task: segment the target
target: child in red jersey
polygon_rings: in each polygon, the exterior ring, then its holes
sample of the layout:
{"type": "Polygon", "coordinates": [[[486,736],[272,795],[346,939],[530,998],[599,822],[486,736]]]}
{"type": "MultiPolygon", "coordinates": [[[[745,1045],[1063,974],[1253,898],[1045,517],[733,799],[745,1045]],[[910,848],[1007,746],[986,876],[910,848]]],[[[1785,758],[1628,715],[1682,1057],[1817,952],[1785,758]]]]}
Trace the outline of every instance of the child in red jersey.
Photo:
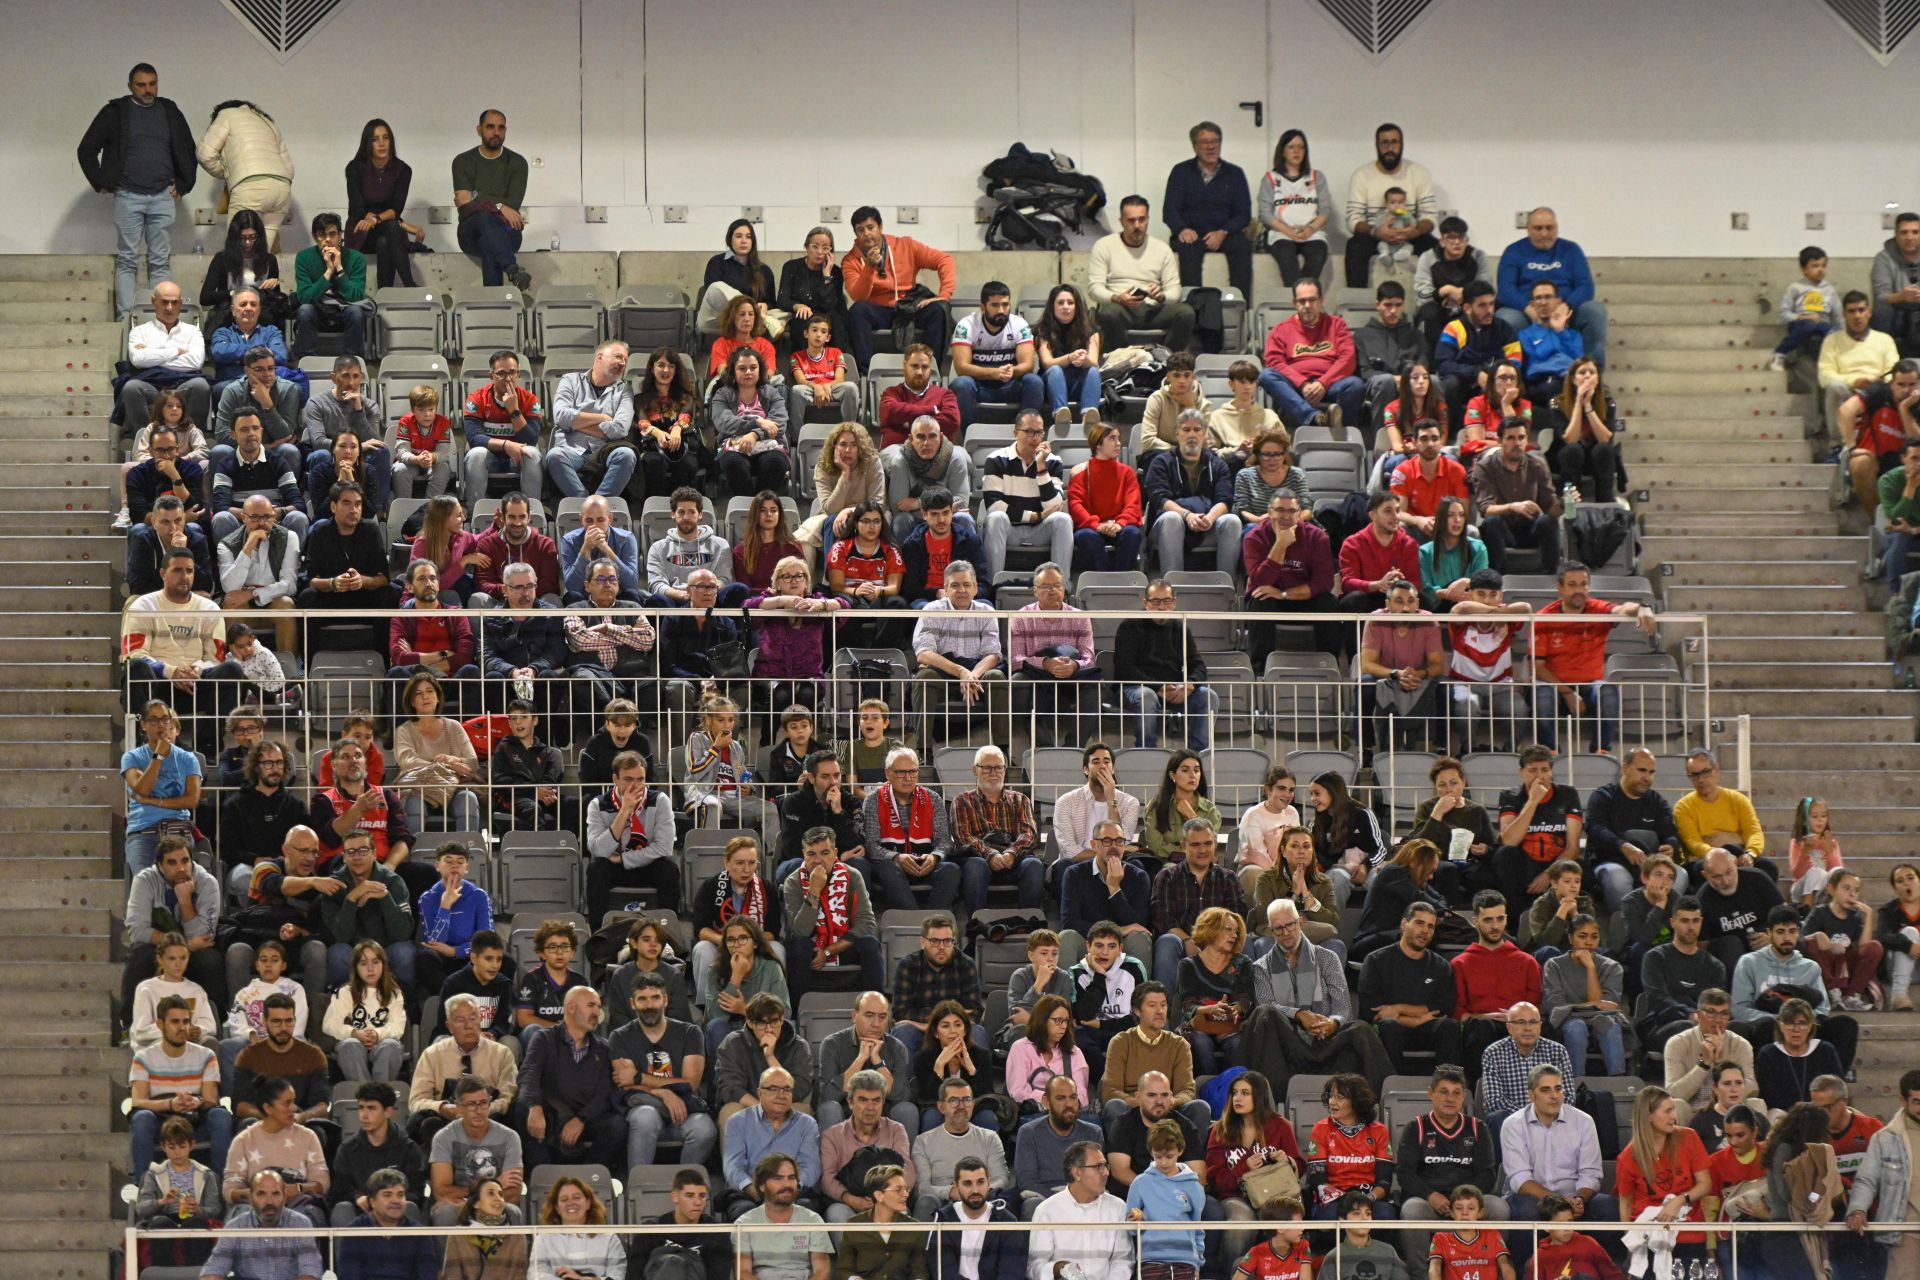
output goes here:
{"type": "Polygon", "coordinates": [[[1453,1220],[1462,1225],[1451,1231],[1435,1233],[1431,1242],[1428,1268],[1429,1280],[1515,1280],[1514,1268],[1499,1232],[1485,1229],[1473,1229],[1484,1213],[1483,1196],[1479,1189],[1470,1184],[1462,1184],[1454,1189],[1450,1197],[1453,1220]]]}
{"type": "Polygon", "coordinates": [[[1541,1219],[1553,1224],[1529,1265],[1528,1280],[1625,1280],[1623,1274],[1593,1237],[1573,1229],[1574,1210],[1571,1202],[1563,1196],[1551,1194],[1540,1199],[1538,1209],[1541,1219]]]}
{"type": "Polygon", "coordinates": [[[1301,1228],[1295,1225],[1304,1219],[1304,1207],[1297,1199],[1284,1198],[1272,1203],[1270,1214],[1277,1224],[1271,1241],[1258,1244],[1237,1264],[1234,1280],[1313,1280],[1315,1273],[1310,1260],[1311,1252],[1301,1228]]]}
{"type": "Polygon", "coordinates": [[[1397,1218],[1396,1206],[1385,1195],[1392,1183],[1394,1170],[1389,1133],[1376,1118],[1376,1098],[1366,1079],[1356,1074],[1333,1075],[1323,1089],[1323,1101],[1329,1115],[1316,1123],[1311,1134],[1312,1157],[1307,1166],[1305,1185],[1312,1189],[1313,1218],[1334,1218],[1342,1194],[1355,1189],[1374,1196],[1374,1218],[1397,1218]]]}

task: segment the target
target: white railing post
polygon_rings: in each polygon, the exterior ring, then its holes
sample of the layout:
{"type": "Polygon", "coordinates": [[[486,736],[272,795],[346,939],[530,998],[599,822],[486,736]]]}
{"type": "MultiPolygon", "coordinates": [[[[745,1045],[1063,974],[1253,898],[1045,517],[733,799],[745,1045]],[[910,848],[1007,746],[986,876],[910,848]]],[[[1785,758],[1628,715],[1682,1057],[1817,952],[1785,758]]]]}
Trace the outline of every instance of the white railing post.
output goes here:
{"type": "Polygon", "coordinates": [[[1751,794],[1751,719],[1749,715],[1743,714],[1735,718],[1736,788],[1744,794],[1751,794]]]}

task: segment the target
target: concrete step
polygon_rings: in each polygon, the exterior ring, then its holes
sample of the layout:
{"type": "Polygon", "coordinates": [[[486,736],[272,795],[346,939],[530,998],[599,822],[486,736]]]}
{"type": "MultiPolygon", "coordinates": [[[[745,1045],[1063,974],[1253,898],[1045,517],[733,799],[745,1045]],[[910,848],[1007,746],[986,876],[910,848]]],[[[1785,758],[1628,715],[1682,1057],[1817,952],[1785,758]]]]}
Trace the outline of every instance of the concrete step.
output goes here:
{"type": "Polygon", "coordinates": [[[1817,536],[1786,533],[1753,534],[1742,536],[1728,534],[1724,531],[1719,535],[1672,536],[1663,534],[1646,534],[1640,539],[1642,570],[1664,563],[1676,564],[1676,572],[1693,564],[1728,564],[1741,560],[1858,566],[1864,562],[1869,540],[1863,537],[1817,536]]]}
{"type": "MultiPolygon", "coordinates": [[[[1807,440],[1804,418],[1755,419],[1751,414],[1728,417],[1697,415],[1689,417],[1659,418],[1632,416],[1625,420],[1626,442],[1630,448],[1643,443],[1659,441],[1717,441],[1732,444],[1766,440],[1807,440]]],[[[1729,451],[1727,457],[1739,457],[1737,453],[1729,451]]]]}
{"type": "Polygon", "coordinates": [[[113,317],[110,297],[96,300],[50,300],[17,302],[9,301],[6,308],[10,322],[22,324],[34,323],[52,326],[80,323],[111,322],[113,317]]]}
{"type": "Polygon", "coordinates": [[[100,560],[89,561],[76,559],[55,561],[25,561],[9,563],[6,567],[10,581],[24,587],[65,588],[109,588],[122,567],[110,561],[100,560]]]}
{"type": "MultiPolygon", "coordinates": [[[[52,1164],[38,1160],[0,1160],[0,1192],[9,1193],[51,1188],[79,1191],[105,1190],[116,1194],[121,1181],[114,1175],[111,1165],[103,1160],[63,1161],[52,1164]]],[[[8,1082],[9,1089],[15,1091],[17,1100],[23,1103],[32,1101],[32,1081],[17,1080],[8,1082]]]]}
{"type": "Polygon", "coordinates": [[[6,298],[9,308],[22,303],[43,302],[75,302],[112,305],[112,279],[77,279],[50,281],[0,281],[0,294],[6,298]]]}
{"type": "Polygon", "coordinates": [[[39,416],[19,416],[10,420],[9,437],[40,439],[84,439],[104,441],[124,435],[130,439],[131,433],[123,433],[110,422],[110,409],[108,414],[93,416],[54,414],[39,416]]]}
{"type": "Polygon", "coordinates": [[[0,714],[26,714],[49,711],[72,714],[92,713],[117,717],[120,710],[119,695],[111,690],[76,690],[59,692],[0,690],[0,714]]]}
{"type": "Polygon", "coordinates": [[[14,437],[0,441],[0,464],[30,464],[65,465],[113,461],[111,447],[104,438],[53,437],[49,438],[34,438],[14,437]]]}
{"type": "Polygon", "coordinates": [[[31,281],[58,281],[67,280],[113,282],[113,257],[109,254],[0,254],[0,284],[31,281]]]}
{"type": "MultiPolygon", "coordinates": [[[[1775,281],[1783,282],[1795,274],[1794,263],[1776,258],[1662,257],[1597,257],[1588,259],[1597,282],[1606,284],[1637,282],[1660,284],[1709,283],[1766,289],[1775,281]]],[[[1855,267],[1865,270],[1868,259],[1833,259],[1829,268],[1837,274],[1855,267]]]]}
{"type": "Polygon", "coordinates": [[[40,761],[22,757],[19,767],[10,768],[9,773],[19,780],[12,796],[0,798],[0,809],[40,806],[53,799],[76,805],[113,805],[124,797],[124,783],[113,768],[100,767],[98,758],[94,766],[75,769],[44,767],[40,761]]]}
{"type": "Polygon", "coordinates": [[[4,1239],[0,1241],[0,1275],[33,1276],[40,1280],[98,1280],[108,1251],[122,1249],[125,1242],[125,1220],[109,1209],[100,1212],[97,1220],[51,1221],[27,1221],[10,1223],[4,1239]]]}
{"type": "Polygon", "coordinates": [[[119,606],[104,586],[21,586],[12,590],[9,605],[22,613],[56,614],[64,611],[91,612],[101,618],[112,618],[119,606]]]}
{"type": "Polygon", "coordinates": [[[90,908],[83,911],[58,911],[51,909],[38,914],[33,920],[19,924],[18,931],[9,937],[9,945],[22,948],[31,944],[37,949],[28,953],[49,964],[71,962],[100,963],[111,959],[113,942],[119,935],[112,918],[97,909],[90,908]],[[40,921],[38,915],[52,915],[57,922],[40,921]]]}
{"type": "MultiPolygon", "coordinates": [[[[1763,331],[1756,330],[1751,345],[1729,344],[1725,341],[1725,328],[1716,328],[1711,332],[1712,346],[1688,346],[1665,342],[1650,346],[1642,342],[1629,341],[1623,344],[1610,336],[1608,378],[1626,378],[1643,372],[1706,373],[1742,372],[1753,370],[1765,371],[1777,378],[1782,376],[1770,372],[1771,348],[1778,335],[1769,340],[1763,331]]],[[[1656,332],[1656,327],[1647,326],[1620,331],[1637,339],[1656,332]]]]}
{"type": "Polygon", "coordinates": [[[1753,324],[1748,316],[1746,324],[1732,320],[1709,327],[1685,323],[1652,321],[1624,324],[1614,321],[1609,334],[1609,361],[1634,358],[1636,354],[1652,351],[1756,351],[1767,354],[1780,341],[1781,331],[1777,326],[1753,324]]]}
{"type": "MultiPolygon", "coordinates": [[[[1742,714],[1757,716],[1786,716],[1803,714],[1811,707],[1817,707],[1826,713],[1841,717],[1890,716],[1911,717],[1920,707],[1920,692],[1888,689],[1873,691],[1837,691],[1800,686],[1761,691],[1714,689],[1712,701],[1713,713],[1716,718],[1730,719],[1742,714]]],[[[1701,694],[1689,692],[1689,710],[1696,715],[1700,712],[1701,694]]],[[[1850,791],[1856,791],[1863,780],[1856,780],[1850,791]]]]}
{"type": "Polygon", "coordinates": [[[34,743],[44,741],[104,748],[118,741],[119,725],[117,715],[110,719],[91,713],[63,714],[50,712],[39,714],[0,714],[0,743],[34,743]]]}
{"type": "Polygon", "coordinates": [[[0,399],[0,418],[40,418],[63,415],[108,417],[113,411],[113,398],[102,390],[96,393],[15,393],[0,399]]]}
{"type": "Polygon", "coordinates": [[[1752,299],[1739,302],[1724,300],[1719,302],[1677,301],[1641,301],[1612,304],[1608,307],[1611,324],[1625,328],[1631,326],[1668,326],[1681,325],[1701,327],[1736,326],[1751,327],[1761,318],[1762,310],[1752,299]]]}
{"type": "MultiPolygon", "coordinates": [[[[27,910],[61,913],[91,911],[112,912],[124,909],[125,887],[115,879],[92,883],[56,879],[52,880],[17,880],[8,882],[4,905],[0,907],[0,919],[16,918],[10,914],[27,910]]],[[[78,921],[78,927],[86,927],[86,921],[78,921]]],[[[16,809],[1,812],[22,812],[16,809]]]]}
{"type": "MultiPolygon", "coordinates": [[[[0,1078],[35,1077],[39,1078],[68,1077],[87,1082],[126,1080],[131,1054],[125,1047],[82,1048],[64,1052],[56,1048],[38,1045],[23,1045],[9,1041],[0,1051],[0,1078]]],[[[0,1143],[0,1158],[18,1158],[17,1149],[10,1144],[0,1143]]]]}
{"type": "Polygon", "coordinates": [[[62,385],[57,379],[81,376],[92,378],[105,376],[110,380],[114,373],[118,352],[116,347],[106,344],[81,348],[63,344],[24,347],[0,352],[0,373],[15,377],[37,377],[44,380],[39,386],[22,385],[21,389],[36,390],[49,386],[62,385]]]}
{"type": "Polygon", "coordinates": [[[0,1198],[0,1221],[9,1225],[35,1223],[87,1225],[96,1222],[104,1225],[110,1222],[114,1206],[118,1203],[114,1190],[104,1185],[95,1185],[78,1194],[70,1190],[49,1190],[14,1192],[0,1198]]]}
{"type": "Polygon", "coordinates": [[[0,322],[0,339],[9,351],[64,350],[76,353],[86,351],[86,358],[97,363],[103,358],[110,365],[118,359],[125,334],[124,326],[110,320],[76,321],[62,324],[24,323],[12,319],[10,308],[0,322]]]}
{"type": "Polygon", "coordinates": [[[72,832],[106,832],[110,830],[115,808],[103,803],[93,805],[12,807],[0,807],[0,833],[22,834],[72,832]]]}
{"type": "Polygon", "coordinates": [[[108,535],[114,514],[114,503],[111,497],[92,498],[58,509],[46,506],[47,496],[36,494],[22,506],[0,509],[0,534],[15,535],[108,535]]]}
{"type": "Polygon", "coordinates": [[[1824,497],[1828,492],[1833,468],[1802,459],[1781,463],[1767,463],[1742,457],[1734,467],[1724,462],[1717,468],[1704,467],[1697,463],[1663,463],[1644,461],[1634,463],[1630,473],[1635,488],[1694,490],[1713,488],[1715,480],[1738,479],[1742,488],[1761,487],[1787,490],[1815,489],[1824,497]]]}
{"type": "MultiPolygon", "coordinates": [[[[1680,511],[1651,511],[1642,506],[1635,509],[1643,537],[1687,539],[1728,537],[1727,520],[1714,511],[1696,506],[1680,511]]],[[[1844,536],[1865,538],[1865,530],[1842,528],[1841,513],[1830,510],[1795,514],[1791,528],[1792,536],[1812,539],[1844,536]]],[[[1759,533],[1759,537],[1768,537],[1771,533],[1759,533]]]]}
{"type": "Polygon", "coordinates": [[[110,838],[102,832],[103,849],[99,856],[80,856],[60,855],[54,856],[0,855],[0,878],[18,876],[25,878],[91,880],[109,878],[115,874],[112,858],[103,845],[110,838]]]}
{"type": "Polygon", "coordinates": [[[1656,418],[1667,420],[1682,420],[1696,418],[1729,418],[1748,417],[1761,420],[1783,418],[1803,419],[1820,410],[1811,397],[1778,394],[1762,397],[1753,396],[1650,392],[1621,396],[1620,401],[1622,412],[1627,419],[1656,418]]]}
{"type": "Polygon", "coordinates": [[[1677,586],[1766,586],[1770,585],[1831,586],[1854,584],[1860,582],[1860,564],[1838,561],[1717,561],[1704,559],[1690,562],[1664,562],[1671,574],[1660,579],[1668,589],[1677,586]]]}
{"type": "Polygon", "coordinates": [[[1721,637],[1837,637],[1846,636],[1878,639],[1884,633],[1879,617],[1857,612],[1839,613],[1794,611],[1790,612],[1741,612],[1736,606],[1713,609],[1709,632],[1716,645],[1721,637]]]}
{"type": "Polygon", "coordinates": [[[1736,612],[1763,609],[1833,613],[1846,611],[1857,612],[1865,608],[1864,587],[1859,581],[1843,585],[1809,586],[1786,584],[1771,586],[1669,586],[1665,588],[1666,607],[1675,611],[1709,613],[1724,609],[1736,612]]]}
{"type": "Polygon", "coordinates": [[[1743,437],[1736,441],[1689,438],[1646,439],[1632,434],[1626,436],[1625,454],[1630,476],[1638,484],[1644,467],[1662,465],[1722,469],[1734,466],[1744,468],[1749,465],[1810,465],[1814,459],[1812,445],[1798,432],[1779,434],[1766,439],[1743,437]]]}
{"type": "Polygon", "coordinates": [[[12,566],[29,562],[82,562],[123,564],[126,552],[126,540],[124,536],[108,533],[82,537],[62,536],[0,535],[0,562],[12,566]]]}
{"type": "MultiPolygon", "coordinates": [[[[1857,717],[1819,715],[1779,716],[1751,717],[1753,740],[1762,743],[1842,744],[1909,743],[1916,740],[1915,725],[1903,715],[1884,715],[1857,717]]],[[[1721,646],[1739,642],[1715,641],[1716,667],[1721,646]]]]}
{"type": "Polygon", "coordinates": [[[85,369],[38,369],[7,371],[0,370],[0,396],[11,397],[18,395],[111,395],[114,372],[112,361],[93,361],[85,369]]]}
{"type": "Polygon", "coordinates": [[[1603,283],[1596,280],[1596,296],[1611,308],[1616,305],[1664,304],[1673,305],[1690,304],[1708,306],[1761,306],[1756,286],[1734,281],[1708,282],[1655,283],[1617,280],[1603,283]]]}
{"type": "Polygon", "coordinates": [[[104,829],[93,831],[49,832],[34,832],[30,839],[18,838],[11,841],[14,852],[46,857],[106,858],[118,853],[118,839],[112,831],[104,829]]]}
{"type": "MultiPolygon", "coordinates": [[[[70,463],[48,464],[23,464],[7,468],[8,488],[31,488],[43,491],[49,490],[104,487],[110,490],[116,483],[120,468],[119,463],[101,459],[70,463]]],[[[10,496],[4,491],[0,491],[0,497],[10,496]]]]}
{"type": "MultiPolygon", "coordinates": [[[[1849,830],[1845,845],[1846,861],[1867,882],[1877,900],[1883,901],[1891,872],[1898,863],[1912,860],[1912,838],[1910,833],[1894,831],[1857,831],[1849,830]]],[[[1756,806],[1756,811],[1767,830],[1791,831],[1792,813],[1791,808],[1767,809],[1756,806]],[[1770,820],[1770,814],[1779,818],[1777,823],[1770,820]]],[[[1849,809],[1849,818],[1858,820],[1865,815],[1849,809]]]]}
{"type": "MultiPolygon", "coordinates": [[[[1793,794],[1826,796],[1843,805],[1844,797],[1861,787],[1863,780],[1859,774],[1843,769],[1830,769],[1822,767],[1779,770],[1753,770],[1753,792],[1775,795],[1793,794]]],[[[1871,779],[1872,795],[1884,804],[1911,804],[1920,799],[1920,768],[1877,771],[1871,779]]]]}
{"type": "Polygon", "coordinates": [[[1754,769],[1769,771],[1787,769],[1816,760],[1824,766],[1844,766],[1866,770],[1920,770],[1920,743],[1909,741],[1902,743],[1867,743],[1845,744],[1782,742],[1757,743],[1750,748],[1749,758],[1754,769]]]}
{"type": "MultiPolygon", "coordinates": [[[[1667,514],[1699,515],[1704,511],[1744,512],[1749,511],[1768,511],[1778,516],[1793,516],[1795,524],[1804,523],[1797,518],[1802,515],[1817,515],[1831,510],[1829,489],[1824,485],[1782,488],[1773,486],[1741,484],[1693,487],[1673,484],[1655,485],[1641,480],[1635,471],[1635,511],[1646,515],[1667,514]],[[1637,497],[1644,482],[1649,496],[1643,501],[1637,497]]],[[[1686,480],[1704,481],[1707,475],[1697,470],[1686,480]]]]}
{"type": "Polygon", "coordinates": [[[10,1107],[0,1110],[0,1133],[45,1135],[55,1141],[67,1134],[107,1133],[112,1131],[112,1109],[93,1103],[62,1105],[47,1105],[32,1107],[10,1107]]]}
{"type": "Polygon", "coordinates": [[[1776,661],[1789,656],[1811,664],[1827,662],[1877,662],[1882,660],[1883,644],[1877,637],[1838,636],[1828,637],[1729,637],[1710,631],[1710,655],[1714,669],[1724,662],[1745,662],[1776,661]]]}
{"type": "Polygon", "coordinates": [[[1753,662],[1723,661],[1717,654],[1711,664],[1712,687],[1716,697],[1724,690],[1764,690],[1785,687],[1816,686],[1823,689],[1884,690],[1890,686],[1889,665],[1883,661],[1841,662],[1769,661],[1753,662]]]}
{"type": "Polygon", "coordinates": [[[80,638],[53,639],[0,637],[0,664],[23,663],[66,663],[109,664],[113,662],[118,650],[117,639],[111,636],[80,638]]]}
{"type": "Polygon", "coordinates": [[[1714,368],[1675,370],[1642,369],[1618,370],[1609,368],[1606,388],[1618,398],[1628,399],[1642,395],[1699,395],[1765,397],[1779,396],[1786,391],[1785,375],[1766,370],[1746,371],[1714,368]]]}

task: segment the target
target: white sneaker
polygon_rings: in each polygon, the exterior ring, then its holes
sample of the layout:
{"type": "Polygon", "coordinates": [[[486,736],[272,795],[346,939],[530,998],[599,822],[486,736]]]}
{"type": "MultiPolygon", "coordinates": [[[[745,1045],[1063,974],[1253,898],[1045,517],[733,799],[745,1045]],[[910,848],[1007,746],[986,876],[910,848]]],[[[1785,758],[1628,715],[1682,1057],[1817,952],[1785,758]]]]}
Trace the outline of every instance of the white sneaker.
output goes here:
{"type": "Polygon", "coordinates": [[[1776,352],[1772,357],[1769,364],[1769,369],[1774,372],[1781,372],[1785,371],[1787,363],[1785,355],[1776,352]]]}
{"type": "Polygon", "coordinates": [[[117,512],[111,526],[112,531],[118,533],[125,533],[130,529],[131,523],[130,512],[127,506],[121,506],[117,512]]]}
{"type": "Polygon", "coordinates": [[[1871,1003],[1862,997],[1848,994],[1841,1002],[1842,1007],[1849,1012],[1862,1012],[1871,1011],[1874,1007],[1871,1003]]]}

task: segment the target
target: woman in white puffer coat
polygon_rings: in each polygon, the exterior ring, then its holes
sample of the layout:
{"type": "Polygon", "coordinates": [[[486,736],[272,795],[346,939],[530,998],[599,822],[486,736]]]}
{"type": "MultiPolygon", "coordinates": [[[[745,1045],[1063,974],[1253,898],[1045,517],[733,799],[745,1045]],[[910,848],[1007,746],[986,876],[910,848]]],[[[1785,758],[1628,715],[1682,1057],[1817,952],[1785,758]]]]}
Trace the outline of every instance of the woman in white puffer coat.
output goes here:
{"type": "Polygon", "coordinates": [[[228,189],[228,213],[250,208],[259,213],[266,228],[269,250],[277,251],[279,229],[289,210],[294,165],[284,140],[272,117],[247,100],[225,100],[214,108],[208,128],[197,148],[198,163],[212,176],[225,179],[228,189]]]}

